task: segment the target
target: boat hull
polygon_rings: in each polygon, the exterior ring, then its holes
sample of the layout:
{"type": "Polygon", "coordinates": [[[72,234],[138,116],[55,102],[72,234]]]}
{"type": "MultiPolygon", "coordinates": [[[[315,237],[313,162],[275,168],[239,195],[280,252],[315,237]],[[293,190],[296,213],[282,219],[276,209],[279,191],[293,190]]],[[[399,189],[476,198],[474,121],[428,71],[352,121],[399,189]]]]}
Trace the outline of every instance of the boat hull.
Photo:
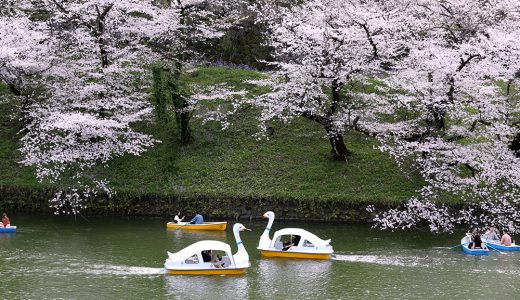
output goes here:
{"type": "Polygon", "coordinates": [[[189,225],[173,223],[174,222],[168,222],[167,224],[167,228],[170,229],[191,230],[217,231],[225,231],[227,227],[227,222],[208,222],[201,224],[189,224],[189,225]]]}
{"type": "Polygon", "coordinates": [[[12,226],[10,227],[4,228],[0,228],[0,233],[16,233],[17,229],[16,226],[12,226]]]}
{"type": "Polygon", "coordinates": [[[265,257],[272,257],[287,258],[306,259],[327,260],[329,259],[331,254],[329,253],[305,253],[301,252],[283,251],[278,251],[260,250],[261,254],[265,257]]]}
{"type": "Polygon", "coordinates": [[[470,249],[466,246],[461,246],[463,247],[463,251],[468,254],[473,255],[489,255],[489,250],[481,249],[470,249]]]}
{"type": "MultiPolygon", "coordinates": [[[[461,242],[463,251],[468,254],[473,255],[489,255],[489,249],[472,249],[468,248],[468,244],[470,243],[470,239],[466,236],[467,237],[462,238],[461,242]]],[[[483,244],[485,244],[484,241],[483,244]]]]}
{"type": "Polygon", "coordinates": [[[182,270],[166,269],[167,273],[171,275],[239,275],[244,273],[248,269],[245,268],[241,269],[213,269],[191,270],[182,270]]]}
{"type": "Polygon", "coordinates": [[[520,251],[520,246],[518,245],[505,246],[503,245],[492,243],[487,242],[485,243],[487,247],[492,248],[497,250],[506,251],[520,251]]]}

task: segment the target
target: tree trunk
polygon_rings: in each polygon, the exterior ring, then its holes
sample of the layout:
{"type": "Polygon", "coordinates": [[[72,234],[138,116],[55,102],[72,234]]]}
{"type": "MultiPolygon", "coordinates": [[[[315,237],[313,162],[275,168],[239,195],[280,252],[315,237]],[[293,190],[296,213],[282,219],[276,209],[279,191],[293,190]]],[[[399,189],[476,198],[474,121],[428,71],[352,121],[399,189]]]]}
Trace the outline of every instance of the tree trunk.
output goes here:
{"type": "Polygon", "coordinates": [[[326,129],[329,137],[329,141],[331,146],[331,152],[333,159],[337,160],[341,160],[345,161],[346,159],[351,153],[347,148],[343,138],[343,135],[340,133],[332,131],[329,130],[331,129],[326,129]]]}
{"type": "Polygon", "coordinates": [[[175,112],[175,117],[178,128],[179,128],[180,140],[182,144],[188,144],[192,139],[191,135],[191,131],[189,122],[191,118],[191,112],[187,109],[189,105],[188,104],[179,86],[179,81],[181,64],[175,64],[175,70],[168,72],[167,77],[167,90],[170,95],[175,112]]]}
{"type": "Polygon", "coordinates": [[[162,65],[158,64],[153,66],[152,70],[153,78],[153,82],[152,89],[153,93],[154,107],[156,115],[156,119],[159,124],[164,125],[167,121],[167,113],[165,91],[164,89],[163,74],[164,73],[162,65]]]}
{"type": "Polygon", "coordinates": [[[348,155],[352,154],[347,148],[344,141],[342,134],[336,130],[330,117],[317,115],[307,111],[301,113],[301,116],[318,123],[323,126],[328,135],[331,148],[331,152],[333,159],[337,160],[341,160],[345,161],[348,155]]]}
{"type": "Polygon", "coordinates": [[[189,124],[189,123],[191,116],[189,112],[183,112],[178,114],[179,123],[180,127],[180,139],[182,144],[185,145],[191,142],[191,130],[189,124]]]}
{"type": "Polygon", "coordinates": [[[106,68],[109,64],[108,54],[106,50],[105,40],[104,40],[103,36],[105,28],[105,18],[112,8],[114,4],[110,4],[102,9],[104,10],[100,11],[98,5],[95,6],[97,14],[96,24],[97,26],[95,34],[97,35],[99,48],[100,52],[100,56],[102,68],[106,68]]]}
{"type": "MultiPolygon", "coordinates": [[[[182,49],[177,51],[176,55],[176,60],[173,65],[173,69],[170,73],[169,79],[170,83],[170,91],[174,107],[176,111],[176,119],[180,134],[180,140],[183,145],[190,143],[192,139],[190,126],[189,122],[191,118],[191,112],[187,110],[189,105],[184,94],[182,92],[180,85],[180,77],[182,72],[183,64],[185,60],[185,51],[182,49]]],[[[180,36],[181,44],[186,44],[188,40],[187,38],[188,32],[184,26],[188,19],[188,12],[182,7],[180,14],[180,24],[183,25],[180,36]]]]}
{"type": "Polygon", "coordinates": [[[509,145],[509,149],[514,152],[516,157],[520,157],[520,133],[517,133],[510,143],[509,145]]]}

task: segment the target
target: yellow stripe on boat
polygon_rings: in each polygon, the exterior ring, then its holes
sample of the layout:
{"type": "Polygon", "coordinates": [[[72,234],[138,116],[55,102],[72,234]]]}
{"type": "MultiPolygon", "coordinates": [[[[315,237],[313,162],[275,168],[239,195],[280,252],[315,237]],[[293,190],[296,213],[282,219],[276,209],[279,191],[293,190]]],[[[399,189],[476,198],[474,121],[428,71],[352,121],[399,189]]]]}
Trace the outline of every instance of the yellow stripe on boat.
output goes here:
{"type": "Polygon", "coordinates": [[[167,273],[173,275],[237,275],[245,273],[246,269],[218,269],[196,270],[169,270],[168,268],[167,273]]]}
{"type": "Polygon", "coordinates": [[[276,257],[289,258],[310,259],[314,259],[325,260],[329,259],[330,255],[331,254],[325,253],[326,254],[314,253],[290,252],[291,251],[272,251],[260,250],[261,254],[266,257],[276,257]]]}
{"type": "Polygon", "coordinates": [[[170,229],[175,229],[180,228],[180,230],[199,230],[218,231],[225,231],[227,226],[227,222],[210,222],[202,224],[191,224],[187,225],[172,223],[174,222],[171,222],[167,223],[167,228],[170,229]]]}

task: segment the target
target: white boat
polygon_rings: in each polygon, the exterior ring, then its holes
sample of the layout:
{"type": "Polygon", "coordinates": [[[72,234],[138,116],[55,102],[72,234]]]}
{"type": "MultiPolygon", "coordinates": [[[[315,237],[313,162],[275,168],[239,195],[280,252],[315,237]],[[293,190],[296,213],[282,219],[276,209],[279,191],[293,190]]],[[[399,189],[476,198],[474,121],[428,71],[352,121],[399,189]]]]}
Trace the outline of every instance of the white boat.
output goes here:
{"type": "Polygon", "coordinates": [[[10,226],[8,227],[0,227],[0,233],[16,233],[17,231],[17,227],[15,226],[10,226]]]}
{"type": "Polygon", "coordinates": [[[267,211],[263,216],[265,218],[269,218],[266,228],[260,238],[259,243],[257,248],[263,256],[268,257],[303,258],[304,259],[328,259],[333,252],[333,248],[330,244],[331,240],[324,240],[320,238],[312,233],[300,228],[287,228],[279,230],[274,233],[273,239],[270,239],[269,234],[276,215],[271,211],[267,211]]]}
{"type": "Polygon", "coordinates": [[[200,241],[189,246],[175,253],[168,252],[168,257],[165,262],[164,266],[168,274],[179,275],[232,275],[244,273],[250,267],[249,256],[241,240],[239,232],[245,230],[249,230],[243,225],[238,223],[233,226],[233,231],[238,250],[233,256],[229,244],[219,241],[210,240],[200,241]],[[205,258],[204,252],[209,253],[205,251],[212,253],[222,253],[221,258],[211,261],[205,258]]]}
{"type": "Polygon", "coordinates": [[[509,251],[520,251],[520,246],[515,244],[514,242],[509,246],[501,245],[501,241],[499,240],[493,240],[485,238],[482,238],[482,240],[486,245],[488,247],[496,250],[509,251]]]}
{"type": "MultiPolygon", "coordinates": [[[[471,255],[489,255],[489,249],[485,248],[484,249],[480,248],[475,248],[471,249],[468,247],[471,242],[471,234],[468,233],[466,236],[461,239],[461,245],[463,249],[464,252],[471,255]]],[[[484,241],[482,241],[482,245],[486,246],[485,245],[484,241]]]]}

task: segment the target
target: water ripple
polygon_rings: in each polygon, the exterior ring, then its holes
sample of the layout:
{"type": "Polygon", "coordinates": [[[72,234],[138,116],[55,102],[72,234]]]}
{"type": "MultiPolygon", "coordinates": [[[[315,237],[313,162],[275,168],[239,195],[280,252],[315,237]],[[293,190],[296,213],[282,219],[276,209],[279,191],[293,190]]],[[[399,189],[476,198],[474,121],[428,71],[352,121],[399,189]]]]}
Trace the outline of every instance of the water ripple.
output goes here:
{"type": "Polygon", "coordinates": [[[425,266],[418,261],[413,260],[387,256],[371,255],[335,255],[331,257],[332,260],[341,261],[353,262],[368,263],[384,265],[401,266],[413,267],[416,266],[425,266]]]}

